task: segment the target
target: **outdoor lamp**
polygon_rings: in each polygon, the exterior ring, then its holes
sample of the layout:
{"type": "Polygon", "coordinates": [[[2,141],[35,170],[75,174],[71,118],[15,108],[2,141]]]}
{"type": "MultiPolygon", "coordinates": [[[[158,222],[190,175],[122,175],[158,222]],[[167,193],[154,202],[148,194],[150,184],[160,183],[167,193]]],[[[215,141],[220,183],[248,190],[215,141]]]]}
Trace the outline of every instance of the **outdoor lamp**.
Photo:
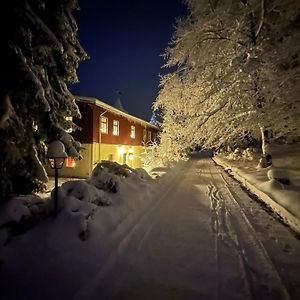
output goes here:
{"type": "Polygon", "coordinates": [[[129,153],[128,157],[131,162],[134,158],[134,154],[133,153],[129,153]]]}
{"type": "Polygon", "coordinates": [[[67,153],[65,152],[65,148],[63,143],[61,141],[57,140],[52,142],[48,145],[48,148],[46,156],[46,157],[51,168],[55,170],[55,178],[54,199],[54,215],[56,218],[58,207],[58,170],[62,168],[65,160],[67,157],[67,153]]]}

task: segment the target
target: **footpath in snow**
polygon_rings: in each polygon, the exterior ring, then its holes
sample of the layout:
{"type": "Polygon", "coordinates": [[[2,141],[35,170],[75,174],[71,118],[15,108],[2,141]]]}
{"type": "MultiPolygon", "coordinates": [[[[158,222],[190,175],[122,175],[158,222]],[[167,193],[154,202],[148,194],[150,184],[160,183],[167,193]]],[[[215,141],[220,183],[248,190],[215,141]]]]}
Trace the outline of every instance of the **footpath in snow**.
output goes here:
{"type": "Polygon", "coordinates": [[[22,234],[11,237],[0,249],[0,288],[2,299],[74,299],[79,300],[92,299],[198,299],[300,299],[300,242],[291,231],[243,191],[238,183],[232,179],[208,157],[195,156],[186,162],[180,162],[163,176],[155,180],[143,178],[134,173],[116,179],[115,175],[98,172],[97,176],[87,181],[68,182],[59,190],[63,204],[56,219],[49,217],[22,234]],[[109,178],[118,183],[115,194],[93,188],[97,186],[103,188],[103,182],[109,178]]]}

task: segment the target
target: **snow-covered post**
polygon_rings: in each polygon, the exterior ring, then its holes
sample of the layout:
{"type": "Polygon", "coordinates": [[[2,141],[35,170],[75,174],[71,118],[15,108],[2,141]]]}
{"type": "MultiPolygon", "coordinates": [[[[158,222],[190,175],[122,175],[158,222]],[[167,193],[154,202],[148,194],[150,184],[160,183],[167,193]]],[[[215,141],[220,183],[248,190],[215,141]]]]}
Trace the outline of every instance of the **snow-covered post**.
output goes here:
{"type": "Polygon", "coordinates": [[[67,159],[67,154],[65,150],[64,144],[60,141],[56,140],[49,144],[48,149],[47,155],[46,156],[48,159],[49,164],[51,168],[55,170],[55,178],[54,199],[54,217],[56,217],[58,209],[58,169],[62,169],[65,159],[66,157],[67,159]]]}
{"type": "Polygon", "coordinates": [[[265,168],[271,165],[272,165],[272,156],[270,146],[270,131],[263,126],[260,126],[261,135],[262,139],[262,156],[259,162],[258,166],[262,168],[265,168]]]}

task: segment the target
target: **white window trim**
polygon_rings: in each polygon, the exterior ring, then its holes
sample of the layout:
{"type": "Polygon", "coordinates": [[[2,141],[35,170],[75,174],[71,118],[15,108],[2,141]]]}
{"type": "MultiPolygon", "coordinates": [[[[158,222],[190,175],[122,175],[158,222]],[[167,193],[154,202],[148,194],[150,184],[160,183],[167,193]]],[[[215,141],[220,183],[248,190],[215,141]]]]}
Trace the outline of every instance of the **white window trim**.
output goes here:
{"type": "Polygon", "coordinates": [[[113,120],[113,135],[115,136],[119,136],[120,132],[120,128],[119,121],[117,120],[113,120]]]}
{"type": "MultiPolygon", "coordinates": [[[[72,116],[69,116],[65,117],[66,121],[73,122],[73,117],[72,116]]],[[[72,133],[73,132],[73,128],[71,127],[65,131],[68,133],[72,133]]]]}
{"type": "Polygon", "coordinates": [[[100,132],[103,134],[108,134],[108,118],[103,116],[100,116],[100,132]],[[102,120],[106,120],[106,122],[102,122],[102,120]],[[105,124],[106,126],[102,126],[103,123],[103,125],[105,124]]]}
{"type": "Polygon", "coordinates": [[[136,135],[136,127],[133,125],[131,125],[131,129],[130,136],[132,139],[135,139],[136,135]]]}

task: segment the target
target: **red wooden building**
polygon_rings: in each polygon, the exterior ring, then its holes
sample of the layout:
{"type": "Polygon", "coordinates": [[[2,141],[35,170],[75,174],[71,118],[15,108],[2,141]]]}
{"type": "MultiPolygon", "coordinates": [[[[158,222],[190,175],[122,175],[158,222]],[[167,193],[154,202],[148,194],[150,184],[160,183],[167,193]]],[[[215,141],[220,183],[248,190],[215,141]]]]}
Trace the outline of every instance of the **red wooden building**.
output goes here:
{"type": "Polygon", "coordinates": [[[102,160],[106,160],[115,161],[121,164],[126,164],[134,168],[143,167],[141,156],[144,151],[144,147],[156,139],[159,128],[146,121],[132,115],[122,110],[109,105],[95,98],[76,96],[76,101],[79,107],[82,117],[81,119],[74,119],[74,123],[81,127],[81,131],[78,130],[72,133],[75,140],[81,142],[83,148],[82,155],[83,159],[72,164],[71,160],[67,161],[61,172],[61,176],[68,176],[85,177],[89,176],[96,163],[102,160]]]}

